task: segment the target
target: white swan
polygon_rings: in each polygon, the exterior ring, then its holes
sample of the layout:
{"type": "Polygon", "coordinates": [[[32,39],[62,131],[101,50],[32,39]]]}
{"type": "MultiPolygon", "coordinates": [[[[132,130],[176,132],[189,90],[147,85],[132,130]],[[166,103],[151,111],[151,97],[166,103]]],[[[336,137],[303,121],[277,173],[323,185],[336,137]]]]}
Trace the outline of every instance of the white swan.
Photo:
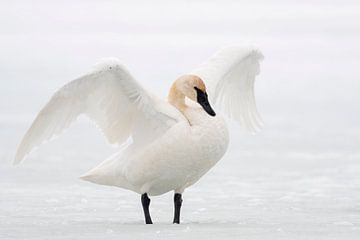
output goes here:
{"type": "Polygon", "coordinates": [[[262,124],[256,109],[253,90],[255,77],[259,72],[259,61],[264,57],[258,50],[251,48],[228,47],[221,50],[207,62],[188,75],[184,75],[175,81],[171,87],[167,101],[161,100],[144,89],[116,59],[105,60],[98,64],[95,70],[67,84],[57,91],[38,115],[25,135],[17,151],[14,163],[19,163],[37,146],[59,134],[83,113],[96,122],[110,143],[125,144],[129,138],[131,143],[81,177],[82,179],[99,184],[116,186],[134,191],[141,194],[146,223],[152,223],[149,212],[150,196],[159,195],[173,190],[175,211],[173,223],[180,223],[180,210],[183,190],[192,185],[223,157],[228,145],[228,129],[222,117],[216,114],[209,103],[207,91],[216,110],[221,110],[251,131],[257,131],[262,124]]]}

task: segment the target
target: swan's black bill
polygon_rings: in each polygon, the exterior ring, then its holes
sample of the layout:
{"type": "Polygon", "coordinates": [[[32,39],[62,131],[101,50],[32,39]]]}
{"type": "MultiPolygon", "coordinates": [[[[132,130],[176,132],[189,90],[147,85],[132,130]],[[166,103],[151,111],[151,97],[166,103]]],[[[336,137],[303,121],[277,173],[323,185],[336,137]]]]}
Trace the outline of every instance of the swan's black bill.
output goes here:
{"type": "Polygon", "coordinates": [[[196,87],[194,87],[197,93],[197,101],[209,115],[214,116],[216,116],[216,114],[210,105],[208,100],[208,96],[206,92],[204,92],[198,88],[196,87]]]}

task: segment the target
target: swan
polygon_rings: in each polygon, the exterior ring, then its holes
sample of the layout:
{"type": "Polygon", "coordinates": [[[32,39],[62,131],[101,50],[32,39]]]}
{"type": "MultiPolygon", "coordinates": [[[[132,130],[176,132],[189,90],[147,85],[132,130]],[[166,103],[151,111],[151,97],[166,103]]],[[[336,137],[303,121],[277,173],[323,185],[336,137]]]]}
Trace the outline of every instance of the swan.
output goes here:
{"type": "Polygon", "coordinates": [[[229,117],[235,120],[251,132],[257,132],[262,126],[262,121],[256,109],[254,93],[254,81],[260,70],[260,62],[263,58],[262,52],[253,47],[243,47],[234,46],[223,48],[207,61],[188,74],[179,77],[170,88],[167,101],[160,99],[142,87],[116,58],[105,59],[99,62],[91,72],[70,82],[58,90],[37,116],[23,138],[16,152],[14,164],[18,164],[36,147],[60,134],[83,113],[93,120],[110,144],[122,145],[119,151],[79,178],[98,184],[114,186],[140,193],[146,224],[152,224],[149,208],[151,196],[160,195],[174,190],[174,223],[180,224],[180,212],[184,190],[195,183],[221,159],[227,150],[229,139],[228,129],[223,117],[216,111],[221,111],[229,117]]]}

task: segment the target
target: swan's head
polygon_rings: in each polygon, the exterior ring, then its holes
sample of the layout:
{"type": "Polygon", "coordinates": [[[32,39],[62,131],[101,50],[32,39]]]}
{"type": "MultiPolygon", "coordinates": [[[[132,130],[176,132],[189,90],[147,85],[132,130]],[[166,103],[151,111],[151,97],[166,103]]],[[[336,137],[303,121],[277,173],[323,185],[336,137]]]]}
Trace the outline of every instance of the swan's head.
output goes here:
{"type": "Polygon", "coordinates": [[[216,114],[210,105],[208,98],[207,92],[206,91],[206,87],[202,79],[197,76],[193,75],[185,75],[177,79],[174,85],[175,89],[193,101],[199,103],[202,107],[209,115],[213,116],[217,115],[216,114]]]}

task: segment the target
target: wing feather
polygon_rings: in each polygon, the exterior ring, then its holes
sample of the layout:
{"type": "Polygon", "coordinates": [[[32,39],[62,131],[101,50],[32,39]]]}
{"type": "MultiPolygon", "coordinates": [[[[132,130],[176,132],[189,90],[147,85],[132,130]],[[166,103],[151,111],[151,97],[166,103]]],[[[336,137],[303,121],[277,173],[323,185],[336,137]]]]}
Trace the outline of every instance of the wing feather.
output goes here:
{"type": "Polygon", "coordinates": [[[251,132],[257,132],[263,125],[262,119],[258,113],[255,100],[254,89],[255,78],[260,72],[260,62],[263,58],[262,53],[257,49],[250,47],[228,47],[219,51],[211,58],[192,72],[204,80],[208,88],[209,95],[213,104],[218,108],[225,112],[229,117],[237,121],[248,130],[251,132]]]}
{"type": "Polygon", "coordinates": [[[60,134],[74,122],[80,115],[84,114],[94,121],[95,123],[110,143],[123,143],[128,139],[140,124],[148,123],[154,128],[147,131],[148,137],[140,134],[138,138],[154,139],[179,120],[179,116],[175,110],[169,114],[159,109],[158,106],[162,102],[145,91],[122,65],[115,59],[107,59],[98,64],[95,70],[67,84],[58,90],[40,112],[25,135],[17,150],[14,163],[19,163],[36,147],[47,141],[49,141],[60,134]]]}

